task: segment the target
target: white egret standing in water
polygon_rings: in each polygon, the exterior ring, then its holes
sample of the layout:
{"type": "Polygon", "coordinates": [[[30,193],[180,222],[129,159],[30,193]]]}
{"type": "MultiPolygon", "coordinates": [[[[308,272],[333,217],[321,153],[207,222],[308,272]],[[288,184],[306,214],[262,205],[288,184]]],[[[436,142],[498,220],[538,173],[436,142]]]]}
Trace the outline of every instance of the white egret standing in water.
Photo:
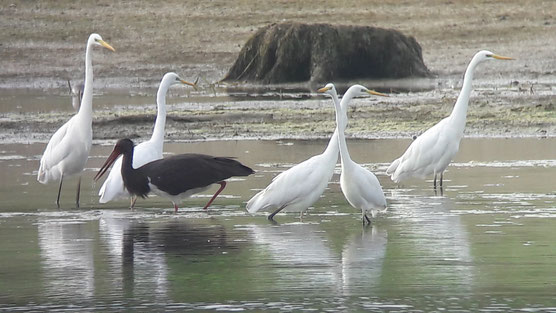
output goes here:
{"type": "Polygon", "coordinates": [[[334,103],[336,112],[336,118],[338,133],[338,137],[342,171],[340,178],[340,183],[341,189],[346,199],[353,207],[361,210],[363,224],[372,223],[367,215],[369,212],[374,217],[378,209],[382,210],[386,208],[387,203],[380,183],[374,174],[352,160],[348,150],[344,132],[347,126],[347,110],[349,103],[354,97],[369,94],[383,96],[388,96],[383,94],[370,90],[360,85],[352,85],[346,92],[341,101],[341,104],[334,103]]]}
{"type": "Polygon", "coordinates": [[[475,68],[478,64],[486,60],[498,59],[499,60],[512,60],[512,58],[500,56],[488,51],[483,50],[475,54],[468,66],[464,76],[463,86],[451,114],[416,138],[402,156],[392,162],[386,172],[394,182],[398,183],[411,177],[424,178],[429,175],[434,174],[434,187],[436,190],[436,183],[437,175],[440,175],[440,187],[442,190],[442,185],[443,173],[458,151],[461,138],[462,138],[466,122],[466,117],[469,99],[472,88],[472,81],[475,68]]]}
{"type": "MultiPolygon", "coordinates": [[[[338,160],[338,146],[337,127],[329,141],[328,145],[323,153],[312,157],[281,173],[272,180],[271,184],[251,198],[248,202],[246,207],[249,213],[254,213],[260,210],[275,209],[268,217],[270,221],[279,211],[290,212],[299,212],[301,214],[317,201],[326,188],[333,175],[336,164],[338,160]]],[[[321,91],[331,95],[335,103],[340,103],[336,90],[333,84],[328,84],[326,90],[321,91]]]]}
{"type": "MultiPolygon", "coordinates": [[[[56,179],[60,181],[56,203],[59,208],[59,201],[63,178],[69,176],[79,174],[83,171],[87,160],[92,142],[92,109],[93,87],[92,48],[98,45],[115,52],[114,48],[104,41],[99,34],[92,33],[88,39],[85,57],[85,81],[83,95],[78,113],[74,116],[54,133],[47,146],[40,161],[40,166],[38,172],[37,180],[41,183],[45,184],[56,179]]],[[[80,176],[77,188],[76,204],[79,208],[79,198],[81,178],[80,176]]]]}
{"type": "MultiPolygon", "coordinates": [[[[152,135],[149,140],[139,144],[135,147],[133,157],[133,167],[138,168],[145,164],[158,159],[162,159],[163,155],[163,148],[165,132],[166,112],[166,102],[165,100],[167,92],[170,86],[181,83],[195,87],[195,84],[181,79],[176,73],[170,72],[164,75],[159,86],[157,94],[157,115],[152,135]]],[[[119,157],[113,165],[107,179],[106,179],[99,192],[100,197],[99,202],[104,203],[123,197],[127,197],[131,196],[125,188],[121,173],[122,157],[119,157]]],[[[130,209],[134,207],[136,197],[132,197],[130,209]]]]}

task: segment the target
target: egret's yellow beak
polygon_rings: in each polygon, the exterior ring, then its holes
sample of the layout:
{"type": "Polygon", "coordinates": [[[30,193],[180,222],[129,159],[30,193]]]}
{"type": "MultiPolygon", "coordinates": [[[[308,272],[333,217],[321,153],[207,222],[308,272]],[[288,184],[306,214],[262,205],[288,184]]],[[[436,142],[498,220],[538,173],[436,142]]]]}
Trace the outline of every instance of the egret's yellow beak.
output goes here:
{"type": "Polygon", "coordinates": [[[372,95],[382,96],[385,97],[390,97],[386,94],[385,94],[371,90],[367,90],[366,92],[372,95]]]}
{"type": "Polygon", "coordinates": [[[109,44],[103,40],[98,40],[99,44],[100,44],[104,47],[114,52],[115,52],[115,49],[109,44]]]}
{"type": "Polygon", "coordinates": [[[514,60],[514,58],[509,57],[501,56],[494,54],[492,54],[492,57],[496,59],[503,60],[514,60]]]}
{"type": "Polygon", "coordinates": [[[197,87],[196,83],[192,83],[184,80],[182,79],[180,79],[180,82],[187,85],[194,87],[196,90],[197,88],[197,87]]]}
{"type": "Polygon", "coordinates": [[[322,93],[323,93],[331,89],[330,87],[323,87],[319,89],[318,88],[317,92],[322,93]]]}

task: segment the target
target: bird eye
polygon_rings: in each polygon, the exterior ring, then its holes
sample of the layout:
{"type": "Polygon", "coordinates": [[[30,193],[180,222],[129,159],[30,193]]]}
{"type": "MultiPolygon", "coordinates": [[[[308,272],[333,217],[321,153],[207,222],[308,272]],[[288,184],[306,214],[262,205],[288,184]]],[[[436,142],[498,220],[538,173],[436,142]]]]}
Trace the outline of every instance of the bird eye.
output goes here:
{"type": "Polygon", "coordinates": [[[492,57],[494,55],[490,54],[487,54],[486,57],[492,57]]]}

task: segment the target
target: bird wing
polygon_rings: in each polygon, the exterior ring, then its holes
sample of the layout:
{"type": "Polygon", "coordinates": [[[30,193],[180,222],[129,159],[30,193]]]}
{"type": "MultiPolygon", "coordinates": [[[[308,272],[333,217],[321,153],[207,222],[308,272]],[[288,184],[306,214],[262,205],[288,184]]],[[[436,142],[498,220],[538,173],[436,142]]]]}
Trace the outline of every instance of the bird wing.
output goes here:
{"type": "Polygon", "coordinates": [[[113,200],[124,197],[129,194],[125,189],[123,179],[121,173],[122,156],[119,156],[114,163],[107,178],[101,187],[98,195],[100,196],[99,201],[101,203],[106,203],[113,200]]]}
{"type": "Polygon", "coordinates": [[[364,168],[364,178],[363,178],[366,183],[358,185],[367,202],[372,208],[382,208],[386,207],[386,199],[380,183],[377,177],[371,172],[364,168]]]}
{"type": "Polygon", "coordinates": [[[272,183],[248,201],[246,208],[248,212],[252,213],[269,208],[275,208],[286,207],[308,197],[314,192],[317,199],[323,191],[333,174],[334,167],[326,168],[320,160],[320,155],[311,158],[281,173],[273,179],[272,183]],[[323,189],[318,185],[324,185],[323,189]]]}
{"type": "Polygon", "coordinates": [[[395,172],[401,161],[401,157],[393,161],[386,171],[387,176],[388,175],[392,175],[395,172]]]}
{"type": "Polygon", "coordinates": [[[152,143],[150,140],[139,144],[134,148],[133,161],[133,168],[138,168],[147,163],[163,158],[163,147],[164,146],[152,143]]]}
{"type": "Polygon", "coordinates": [[[364,210],[382,208],[386,207],[386,201],[380,182],[374,174],[362,166],[356,163],[352,163],[351,165],[342,167],[342,172],[340,180],[341,189],[349,203],[354,207],[364,210]]]}
{"type": "Polygon", "coordinates": [[[146,164],[139,168],[142,171],[149,177],[150,183],[155,185],[159,189],[171,195],[177,195],[191,189],[199,188],[208,186],[234,176],[247,176],[255,172],[237,161],[230,158],[220,157],[198,154],[182,154],[163,159],[157,160],[146,164]]]}
{"type": "Polygon", "coordinates": [[[38,173],[38,180],[43,183],[45,183],[48,181],[48,177],[47,172],[56,165],[67,156],[70,152],[69,145],[63,145],[61,144],[67,136],[70,125],[73,121],[73,117],[58,129],[52,136],[48,143],[42,156],[40,161],[40,165],[38,173]]]}
{"type": "Polygon", "coordinates": [[[393,162],[387,172],[391,173],[392,179],[397,182],[412,176],[422,177],[429,174],[430,170],[443,152],[441,146],[443,136],[442,135],[444,127],[447,122],[447,117],[426,131],[416,139],[412,143],[401,157],[393,162]],[[395,165],[395,170],[392,169],[395,165]]]}

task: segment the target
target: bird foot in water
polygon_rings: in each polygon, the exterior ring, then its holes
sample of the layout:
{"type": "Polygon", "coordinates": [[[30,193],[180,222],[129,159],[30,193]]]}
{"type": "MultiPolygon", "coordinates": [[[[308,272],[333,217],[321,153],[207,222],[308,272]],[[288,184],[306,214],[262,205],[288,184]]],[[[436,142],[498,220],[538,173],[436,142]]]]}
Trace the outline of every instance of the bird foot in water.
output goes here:
{"type": "Polygon", "coordinates": [[[369,226],[371,225],[371,221],[367,215],[365,214],[363,214],[363,225],[365,226],[369,226]]]}

